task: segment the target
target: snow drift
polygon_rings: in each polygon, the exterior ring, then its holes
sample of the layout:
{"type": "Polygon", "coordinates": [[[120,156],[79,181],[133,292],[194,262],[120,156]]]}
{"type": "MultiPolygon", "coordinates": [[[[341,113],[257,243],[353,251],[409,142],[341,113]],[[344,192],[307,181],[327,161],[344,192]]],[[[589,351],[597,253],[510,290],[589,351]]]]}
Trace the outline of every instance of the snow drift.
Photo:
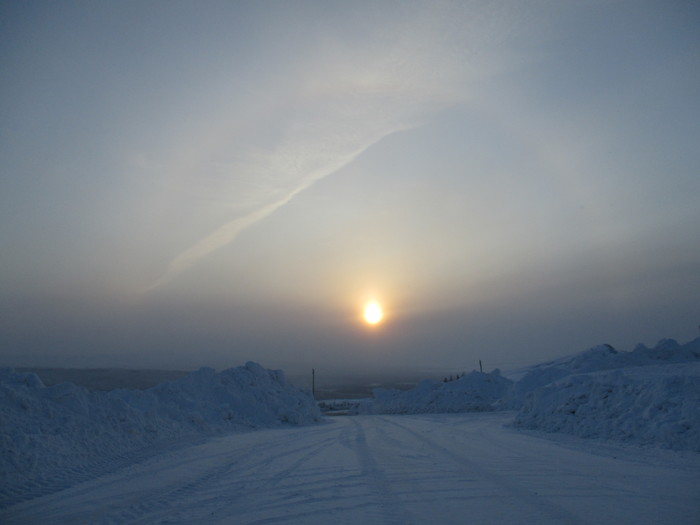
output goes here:
{"type": "Polygon", "coordinates": [[[401,391],[393,389],[374,389],[372,401],[359,406],[361,413],[389,414],[446,413],[478,411],[490,411],[495,409],[511,387],[512,381],[501,376],[498,369],[488,374],[475,371],[456,380],[447,382],[438,382],[430,380],[423,381],[413,389],[406,391],[401,391]]]}
{"type": "Polygon", "coordinates": [[[639,343],[631,352],[619,352],[609,345],[597,346],[575,355],[538,365],[529,369],[514,386],[509,404],[520,409],[513,424],[519,428],[568,433],[582,437],[608,439],[630,443],[659,446],[672,449],[700,451],[700,337],[683,345],[672,339],[662,339],[651,349],[639,343]]]}
{"type": "Polygon", "coordinates": [[[682,346],[672,339],[661,339],[654,348],[649,348],[642,344],[638,344],[632,352],[621,352],[606,344],[597,346],[577,354],[534,366],[521,372],[522,378],[518,380],[514,386],[510,402],[516,409],[523,405],[528,394],[539,388],[547,385],[569,375],[617,369],[698,361],[700,357],[700,337],[682,346]]]}
{"type": "Polygon", "coordinates": [[[543,430],[549,432],[563,432],[587,438],[602,438],[645,445],[659,444],[665,448],[700,451],[700,363],[687,363],[616,369],[618,370],[572,375],[537,389],[528,396],[522,408],[515,418],[514,427],[543,430]]]}
{"type": "Polygon", "coordinates": [[[248,363],[244,366],[216,373],[213,369],[203,368],[177,380],[166,382],[145,391],[120,389],[109,392],[91,392],[84,388],[68,383],[45,387],[37,375],[17,373],[11,369],[0,369],[0,503],[23,484],[41,485],[44,480],[61,477],[68,468],[73,474],[83,469],[93,469],[106,462],[113,466],[120,461],[126,464],[132,462],[146,449],[223,433],[286,424],[309,424],[320,420],[320,412],[312,398],[286,382],[282,372],[267,370],[254,363],[248,363]]]}

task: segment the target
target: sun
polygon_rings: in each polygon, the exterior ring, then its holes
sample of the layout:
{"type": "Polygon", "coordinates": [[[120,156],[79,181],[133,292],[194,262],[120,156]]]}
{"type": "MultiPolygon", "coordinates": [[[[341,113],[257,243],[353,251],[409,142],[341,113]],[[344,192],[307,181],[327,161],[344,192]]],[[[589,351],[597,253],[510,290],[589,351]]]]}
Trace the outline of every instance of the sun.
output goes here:
{"type": "Polygon", "coordinates": [[[380,305],[375,301],[369,301],[365,306],[363,312],[363,317],[366,322],[371,325],[375,325],[381,322],[384,316],[383,311],[380,305]]]}

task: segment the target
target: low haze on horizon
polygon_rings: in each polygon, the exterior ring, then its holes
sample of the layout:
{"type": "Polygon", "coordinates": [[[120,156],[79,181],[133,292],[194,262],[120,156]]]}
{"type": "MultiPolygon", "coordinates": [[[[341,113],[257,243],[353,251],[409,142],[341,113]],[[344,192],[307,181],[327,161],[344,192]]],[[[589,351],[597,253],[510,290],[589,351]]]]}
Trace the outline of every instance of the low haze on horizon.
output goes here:
{"type": "Polygon", "coordinates": [[[624,350],[669,336],[685,342],[698,336],[700,318],[700,4],[688,1],[411,2],[6,2],[0,7],[1,129],[0,154],[0,366],[119,367],[177,369],[236,367],[250,360],[294,372],[314,368],[337,372],[378,369],[471,371],[482,359],[486,367],[514,368],[608,343],[624,350]],[[382,307],[373,324],[363,321],[363,307],[372,300],[382,307]]]}

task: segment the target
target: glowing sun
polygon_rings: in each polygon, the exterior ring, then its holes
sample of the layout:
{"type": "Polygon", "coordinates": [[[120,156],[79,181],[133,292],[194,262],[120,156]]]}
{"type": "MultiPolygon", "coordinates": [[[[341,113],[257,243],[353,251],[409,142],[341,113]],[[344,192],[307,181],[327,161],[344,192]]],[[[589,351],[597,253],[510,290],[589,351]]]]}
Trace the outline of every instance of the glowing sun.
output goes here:
{"type": "Polygon", "coordinates": [[[376,301],[371,301],[366,304],[363,311],[363,317],[365,321],[371,325],[375,325],[381,322],[384,316],[383,311],[380,305],[376,301]]]}

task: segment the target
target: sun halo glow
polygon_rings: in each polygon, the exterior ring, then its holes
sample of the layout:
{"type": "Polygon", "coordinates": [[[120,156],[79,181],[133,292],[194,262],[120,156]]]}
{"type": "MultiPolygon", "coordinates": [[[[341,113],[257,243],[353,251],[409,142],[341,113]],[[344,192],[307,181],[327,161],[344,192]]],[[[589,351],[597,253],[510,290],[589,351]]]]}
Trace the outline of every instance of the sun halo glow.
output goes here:
{"type": "Polygon", "coordinates": [[[369,301],[365,306],[363,312],[363,317],[366,322],[371,325],[375,325],[381,322],[384,316],[383,311],[380,305],[375,301],[369,301]]]}

